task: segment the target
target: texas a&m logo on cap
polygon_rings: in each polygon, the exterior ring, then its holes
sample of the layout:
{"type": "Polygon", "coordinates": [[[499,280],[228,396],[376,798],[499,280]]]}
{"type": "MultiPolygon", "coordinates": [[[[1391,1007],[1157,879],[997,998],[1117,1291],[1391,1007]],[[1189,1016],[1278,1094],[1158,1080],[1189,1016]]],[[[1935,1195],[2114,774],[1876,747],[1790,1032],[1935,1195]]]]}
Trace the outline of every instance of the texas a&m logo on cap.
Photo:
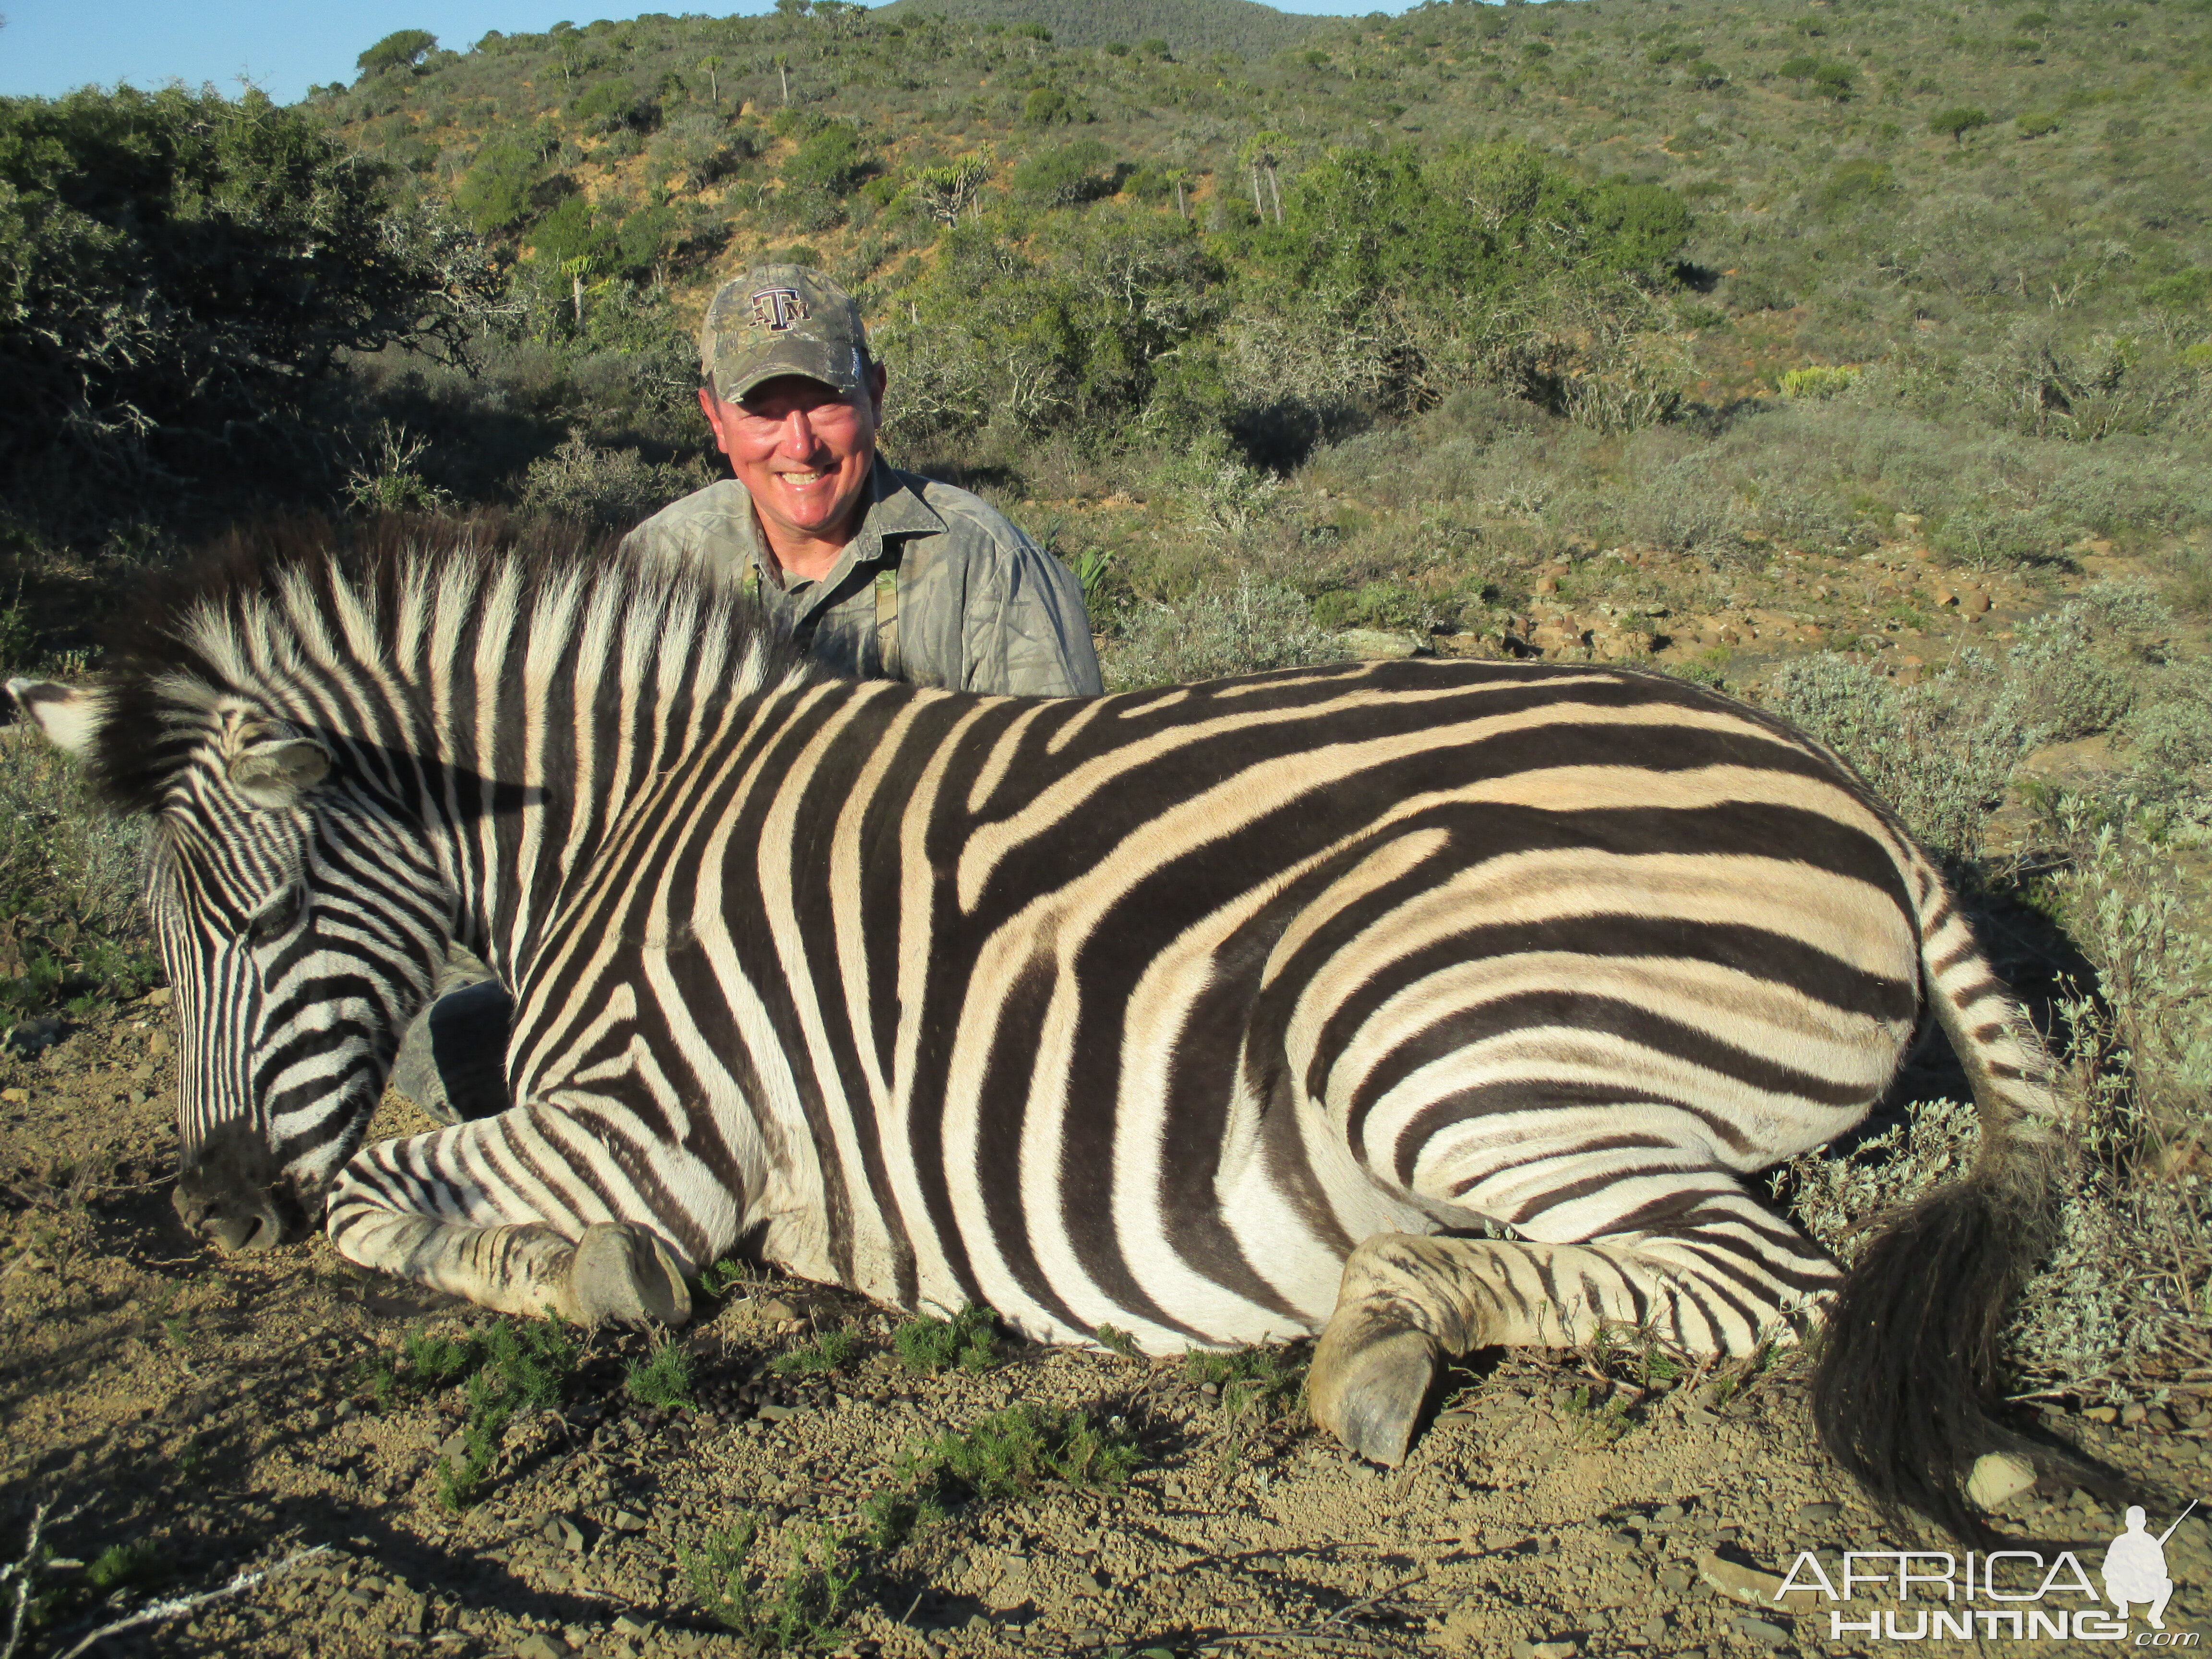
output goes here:
{"type": "Polygon", "coordinates": [[[749,297],[756,325],[772,332],[786,331],[810,314],[803,298],[795,287],[778,286],[756,290],[749,297]]]}

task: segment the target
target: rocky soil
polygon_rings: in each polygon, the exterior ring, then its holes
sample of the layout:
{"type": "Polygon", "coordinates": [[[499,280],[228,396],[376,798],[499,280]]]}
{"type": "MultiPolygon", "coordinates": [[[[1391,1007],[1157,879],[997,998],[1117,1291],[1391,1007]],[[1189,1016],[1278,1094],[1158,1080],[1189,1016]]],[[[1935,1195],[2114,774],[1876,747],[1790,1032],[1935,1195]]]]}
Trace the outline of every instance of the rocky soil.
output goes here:
{"type": "MultiPolygon", "coordinates": [[[[1943,1547],[1911,1524],[1873,1515],[1813,1447],[1794,1361],[1736,1376],[1651,1376],[1634,1358],[1486,1354],[1457,1373],[1406,1468],[1361,1466],[1304,1425],[1294,1401],[1238,1413],[1181,1364],[1005,1346],[987,1369],[917,1375],[893,1351],[893,1316],[823,1290],[757,1274],[699,1303],[690,1406],[647,1406],[624,1385],[644,1338],[589,1337],[550,1407],[516,1416],[475,1499],[457,1510],[441,1498],[440,1466],[462,1455],[465,1389],[392,1387],[407,1338],[485,1330],[478,1312],[352,1270],[319,1240],[263,1257],[223,1257],[187,1238],[172,1214],[173,1040],[164,991],[143,1000],[33,1030],[0,1057],[0,1653],[65,1655],[93,1629],[313,1550],[269,1580],[100,1640],[96,1654],[592,1656],[757,1651],[706,1613],[686,1568],[711,1535],[748,1516],[759,1527],[751,1575],[772,1594],[799,1562],[831,1548],[860,1575],[817,1650],[882,1656],[1059,1654],[1813,1655],[1890,1651],[1887,1632],[1832,1634],[1827,1603],[1749,1606],[1800,1554],[1943,1547]],[[961,1498],[902,1537],[867,1541],[869,1499],[911,1487],[902,1457],[1022,1401],[1072,1409],[1139,1449],[1126,1480],[961,1498]],[[769,1367],[820,1330],[853,1330],[859,1352],[827,1376],[787,1376],[769,1367]],[[40,1504],[47,1558],[18,1562],[40,1504]],[[20,1641],[9,1634],[19,1583],[33,1589],[20,1641]]],[[[1912,674],[2079,584],[1957,579],[1904,540],[1863,560],[1789,556],[1752,605],[1713,604],[1659,619],[1632,591],[1640,554],[1623,549],[1613,599],[1561,601],[1558,577],[1506,638],[1438,641],[1443,649],[1637,655],[1607,642],[1631,630],[1666,655],[1729,649],[1732,681],[1773,652],[1846,642],[1912,674]]],[[[2139,1490],[2156,1533],[2212,1484],[2212,1373],[2193,1373],[2160,1407],[2051,1405],[2045,1422],[2104,1460],[2139,1490]]],[[[2121,1522],[2113,1498],[2064,1488],[2020,1493],[2003,1517],[2027,1548],[2076,1550],[2091,1580],[2121,1522]]],[[[2193,1516],[2168,1541],[2174,1632],[2212,1623],[2212,1547],[2193,1516]]],[[[1928,1609],[1860,1586],[1845,1619],[1928,1609]]],[[[2075,1650],[1991,1628],[1983,1650],[2075,1650]]],[[[372,1133],[407,1133],[420,1123],[395,1097],[372,1133]]]]}

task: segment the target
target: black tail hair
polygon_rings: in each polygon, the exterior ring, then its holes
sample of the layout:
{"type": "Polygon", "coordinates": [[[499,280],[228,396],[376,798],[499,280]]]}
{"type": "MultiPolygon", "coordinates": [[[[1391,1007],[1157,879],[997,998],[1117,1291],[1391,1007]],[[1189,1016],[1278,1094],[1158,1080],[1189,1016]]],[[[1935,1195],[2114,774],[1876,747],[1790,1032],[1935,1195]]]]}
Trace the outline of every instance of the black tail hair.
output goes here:
{"type": "Polygon", "coordinates": [[[1921,1199],[1882,1228],[1847,1273],[1828,1310],[1811,1383],[1812,1417],[1823,1447],[1886,1510],[1916,1510],[1960,1538],[1979,1542],[1990,1535],[1966,1495],[1974,1462],[1986,1454],[2008,1451],[2037,1465],[2086,1473],[2084,1465],[2003,1424],[2002,1339],[2014,1297],[2055,1239],[2068,1149],[2058,1080],[2041,1040],[1998,981],[1940,878],[1927,866],[1920,902],[1924,995],[1972,1082],[1982,1133],[1978,1158],[1968,1176],[1921,1199]]]}

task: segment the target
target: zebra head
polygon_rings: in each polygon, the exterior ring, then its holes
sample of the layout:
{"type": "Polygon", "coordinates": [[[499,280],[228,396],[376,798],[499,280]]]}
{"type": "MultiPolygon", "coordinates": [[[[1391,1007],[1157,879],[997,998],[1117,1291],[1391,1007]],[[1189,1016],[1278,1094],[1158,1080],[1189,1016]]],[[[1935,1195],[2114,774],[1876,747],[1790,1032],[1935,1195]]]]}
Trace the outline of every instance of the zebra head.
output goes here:
{"type": "Polygon", "coordinates": [[[453,901],[420,833],[391,797],[344,764],[331,740],[258,700],[173,674],[87,691],[51,683],[9,682],[20,708],[61,748],[84,753],[111,797],[150,818],[144,869],[146,906],[178,1005],[179,1177],[173,1200],[185,1225],[232,1252],[273,1249],[319,1218],[324,1188],[360,1143],[408,1020],[427,1001],[453,926],[453,901]]]}

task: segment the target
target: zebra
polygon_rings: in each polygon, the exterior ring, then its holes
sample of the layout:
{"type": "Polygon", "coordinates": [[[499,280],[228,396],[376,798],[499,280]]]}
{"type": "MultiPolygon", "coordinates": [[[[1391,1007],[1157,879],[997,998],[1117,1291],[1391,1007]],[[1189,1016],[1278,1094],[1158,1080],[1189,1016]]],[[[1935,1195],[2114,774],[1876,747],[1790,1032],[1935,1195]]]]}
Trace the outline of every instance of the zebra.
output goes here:
{"type": "Polygon", "coordinates": [[[179,1010],[179,1215],[226,1249],[270,1249],[319,1220],[347,1260],[513,1314],[684,1323],[696,1273],[733,1250],[906,1310],[987,1304],[1028,1339],[1082,1344],[1110,1325],[1153,1354],[1317,1336],[1308,1378],[1314,1419],[1362,1457],[1401,1464],[1444,1363],[1481,1346],[1578,1345],[1619,1328],[1697,1356],[1742,1356],[1827,1323],[1814,1392],[1824,1443],[1871,1492],[1970,1529],[1962,1478],[1978,1453],[2020,1444],[1993,1413],[2003,1304],[2049,1236],[2067,1117],[2050,1055],[1990,966],[1937,866],[1838,757],[1765,712],[1686,681],[1622,665],[1466,660],[1346,663],[1088,699],[1013,699],[831,678],[798,659],[741,592],[539,532],[412,521],[370,532],[235,535],[227,556],[149,606],[93,686],[10,682],[25,714],[88,765],[106,800],[149,821],[145,902],[179,1010]],[[1747,1188],[1746,1176],[1846,1133],[1881,1098],[1927,1015],[1947,1034],[1972,1084],[1984,1133],[1978,1164],[1871,1245],[1850,1275],[1747,1188]],[[456,941],[477,953],[515,998],[505,1111],[364,1146],[397,1044],[456,941]]]}

